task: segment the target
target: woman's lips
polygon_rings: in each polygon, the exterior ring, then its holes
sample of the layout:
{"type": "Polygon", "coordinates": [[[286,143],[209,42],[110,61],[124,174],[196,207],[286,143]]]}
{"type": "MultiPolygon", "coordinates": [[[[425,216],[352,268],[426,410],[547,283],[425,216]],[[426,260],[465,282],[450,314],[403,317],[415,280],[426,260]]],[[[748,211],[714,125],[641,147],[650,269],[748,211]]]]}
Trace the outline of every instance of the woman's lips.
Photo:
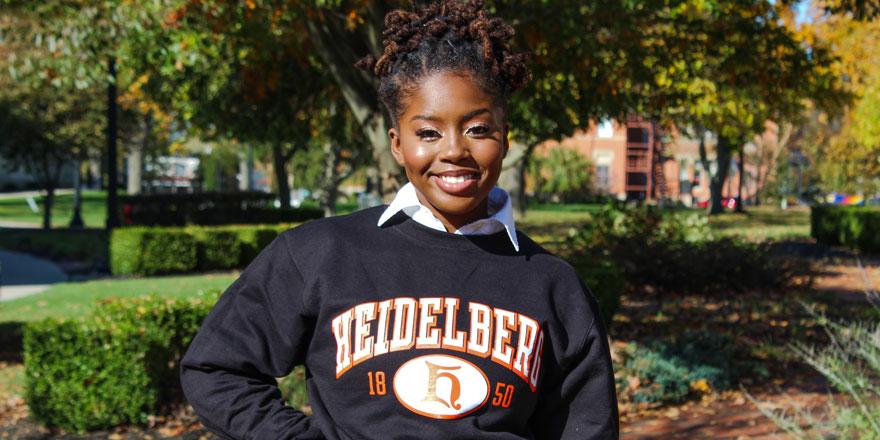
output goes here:
{"type": "Polygon", "coordinates": [[[475,189],[479,181],[480,175],[476,173],[461,174],[456,172],[455,174],[433,174],[430,178],[441,190],[451,195],[456,195],[458,196],[470,194],[475,189]]]}

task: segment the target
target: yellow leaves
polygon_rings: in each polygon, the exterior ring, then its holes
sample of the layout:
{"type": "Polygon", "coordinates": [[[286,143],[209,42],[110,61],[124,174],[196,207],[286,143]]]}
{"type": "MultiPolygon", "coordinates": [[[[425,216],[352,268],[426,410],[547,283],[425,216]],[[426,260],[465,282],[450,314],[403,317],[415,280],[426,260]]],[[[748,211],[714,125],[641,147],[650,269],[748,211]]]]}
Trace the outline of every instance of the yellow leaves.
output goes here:
{"type": "Polygon", "coordinates": [[[254,0],[245,0],[245,7],[246,5],[247,9],[252,10],[256,9],[257,6],[254,0]]]}
{"type": "Polygon", "coordinates": [[[173,155],[176,154],[181,154],[186,152],[185,143],[185,142],[179,140],[174,142],[169,146],[170,153],[173,155]]]}
{"type": "Polygon", "coordinates": [[[655,82],[659,87],[663,87],[670,83],[671,86],[671,82],[667,77],[667,75],[665,70],[659,70],[655,75],[655,82]]]}
{"type": "Polygon", "coordinates": [[[786,320],[781,320],[771,319],[769,323],[771,327],[781,327],[783,328],[788,327],[790,321],[786,320]]]}
{"type": "Polygon", "coordinates": [[[692,391],[698,392],[702,394],[706,394],[711,393],[713,389],[707,380],[703,378],[690,382],[689,386],[692,391]]]}

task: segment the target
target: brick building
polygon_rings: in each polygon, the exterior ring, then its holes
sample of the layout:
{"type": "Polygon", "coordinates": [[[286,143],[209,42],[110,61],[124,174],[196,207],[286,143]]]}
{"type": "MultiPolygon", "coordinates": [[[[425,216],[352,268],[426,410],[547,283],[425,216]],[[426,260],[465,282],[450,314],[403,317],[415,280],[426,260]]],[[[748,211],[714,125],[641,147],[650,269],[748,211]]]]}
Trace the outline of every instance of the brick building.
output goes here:
{"type": "MultiPolygon", "coordinates": [[[[690,206],[710,199],[709,180],[703,171],[699,156],[699,141],[676,132],[665,134],[653,123],[636,118],[630,118],[624,123],[605,121],[590,124],[589,128],[577,131],[574,135],[560,142],[549,141],[539,147],[537,155],[548,149],[562,147],[575,149],[586,157],[593,165],[593,185],[595,193],[609,195],[622,200],[639,200],[654,201],[664,198],[690,206]]],[[[736,197],[738,189],[739,175],[735,156],[731,163],[731,169],[723,191],[724,197],[736,197]]],[[[747,163],[744,197],[755,193],[755,180],[748,177],[755,174],[755,170],[747,163]]],[[[707,135],[706,144],[711,171],[715,172],[714,150],[715,138],[707,135]]]]}

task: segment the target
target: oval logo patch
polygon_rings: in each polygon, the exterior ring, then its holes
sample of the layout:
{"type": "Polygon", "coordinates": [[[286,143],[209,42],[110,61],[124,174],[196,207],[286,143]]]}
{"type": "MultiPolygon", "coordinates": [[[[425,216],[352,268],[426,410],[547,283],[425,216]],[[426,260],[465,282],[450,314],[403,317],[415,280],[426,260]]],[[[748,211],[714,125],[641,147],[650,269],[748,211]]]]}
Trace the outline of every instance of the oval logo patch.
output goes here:
{"type": "Polygon", "coordinates": [[[485,404],[489,396],[489,381],[485,374],[475,365],[461,358],[440,354],[431,354],[409,360],[398,369],[393,379],[393,388],[395,395],[402,405],[417,414],[435,419],[456,419],[474,412],[485,404]]]}

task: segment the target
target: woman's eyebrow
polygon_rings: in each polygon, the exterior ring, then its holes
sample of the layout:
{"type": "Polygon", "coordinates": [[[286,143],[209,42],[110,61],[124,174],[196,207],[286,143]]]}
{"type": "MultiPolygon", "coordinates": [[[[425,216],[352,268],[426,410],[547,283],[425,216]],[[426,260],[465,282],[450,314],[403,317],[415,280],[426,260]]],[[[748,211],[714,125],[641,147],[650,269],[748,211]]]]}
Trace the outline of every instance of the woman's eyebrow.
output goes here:
{"type": "MultiPolygon", "coordinates": [[[[485,113],[492,113],[490,109],[486,108],[482,108],[471,111],[462,116],[461,120],[464,121],[471,119],[476,116],[485,113]]],[[[409,120],[411,121],[420,120],[435,121],[440,121],[440,118],[434,116],[428,115],[415,115],[409,120]]]]}
{"type": "Polygon", "coordinates": [[[435,122],[441,120],[438,118],[433,116],[427,115],[414,115],[410,120],[410,121],[421,120],[433,121],[435,122]]]}
{"type": "Polygon", "coordinates": [[[492,114],[491,110],[487,108],[479,108],[481,109],[474,110],[464,115],[461,119],[462,121],[466,121],[473,118],[474,117],[481,114],[486,113],[492,114]]]}

